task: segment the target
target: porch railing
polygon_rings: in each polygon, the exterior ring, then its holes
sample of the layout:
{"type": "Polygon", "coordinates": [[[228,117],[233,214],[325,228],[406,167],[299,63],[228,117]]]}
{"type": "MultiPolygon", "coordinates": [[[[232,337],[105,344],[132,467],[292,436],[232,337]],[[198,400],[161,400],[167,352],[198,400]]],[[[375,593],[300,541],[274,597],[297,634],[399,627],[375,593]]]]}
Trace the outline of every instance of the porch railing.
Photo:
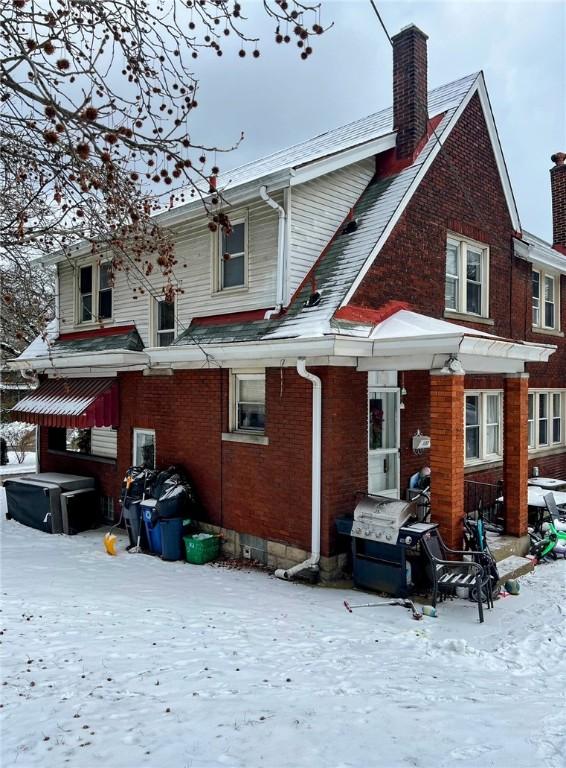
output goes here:
{"type": "Polygon", "coordinates": [[[497,500],[503,495],[503,482],[489,483],[466,480],[464,482],[464,510],[466,515],[475,518],[480,508],[483,512],[483,516],[486,522],[499,529],[503,532],[505,527],[503,504],[497,500]]]}

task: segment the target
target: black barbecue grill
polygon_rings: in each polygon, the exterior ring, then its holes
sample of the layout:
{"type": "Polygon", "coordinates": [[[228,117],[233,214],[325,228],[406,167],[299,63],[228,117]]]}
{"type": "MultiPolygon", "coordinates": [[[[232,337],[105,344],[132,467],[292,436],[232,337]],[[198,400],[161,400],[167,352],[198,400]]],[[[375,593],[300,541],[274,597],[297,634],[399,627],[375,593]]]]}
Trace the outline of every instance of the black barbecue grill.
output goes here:
{"type": "Polygon", "coordinates": [[[424,535],[437,528],[437,524],[417,522],[418,510],[418,500],[405,501],[374,495],[364,495],[357,503],[353,517],[342,517],[337,520],[337,531],[351,536],[354,584],[358,587],[384,592],[399,597],[406,597],[411,591],[413,584],[421,580],[422,566],[417,546],[424,535]]]}

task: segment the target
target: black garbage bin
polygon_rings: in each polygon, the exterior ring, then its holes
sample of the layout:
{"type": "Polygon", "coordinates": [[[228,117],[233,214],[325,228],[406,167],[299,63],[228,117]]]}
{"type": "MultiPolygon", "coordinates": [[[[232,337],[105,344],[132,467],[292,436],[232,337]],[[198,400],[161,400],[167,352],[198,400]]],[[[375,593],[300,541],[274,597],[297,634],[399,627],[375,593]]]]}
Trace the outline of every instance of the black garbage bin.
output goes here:
{"type": "Polygon", "coordinates": [[[137,499],[126,499],[124,503],[123,514],[126,529],[128,534],[130,546],[136,546],[140,535],[140,525],[141,529],[140,545],[142,549],[148,549],[148,545],[146,533],[142,520],[142,514],[140,506],[141,500],[137,499]]]}
{"type": "Polygon", "coordinates": [[[167,518],[160,520],[159,524],[161,532],[161,556],[163,560],[170,561],[175,561],[183,559],[183,518],[167,518]]]}

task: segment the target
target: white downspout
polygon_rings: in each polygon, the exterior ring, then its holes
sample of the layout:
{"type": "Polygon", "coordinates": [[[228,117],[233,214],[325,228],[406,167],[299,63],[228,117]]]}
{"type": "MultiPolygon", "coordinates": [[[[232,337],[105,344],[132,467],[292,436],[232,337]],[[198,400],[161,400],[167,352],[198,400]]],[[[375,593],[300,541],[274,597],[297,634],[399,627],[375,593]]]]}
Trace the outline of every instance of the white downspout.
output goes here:
{"type": "Polygon", "coordinates": [[[276,276],[276,305],[273,309],[266,312],[265,319],[269,319],[280,312],[283,306],[285,300],[284,289],[286,265],[286,210],[268,195],[266,186],[262,186],[259,191],[262,199],[272,208],[277,211],[279,216],[278,227],[277,275],[276,276]]]}
{"type": "Polygon", "coordinates": [[[282,579],[292,579],[295,574],[308,568],[315,570],[319,569],[320,551],[321,505],[321,426],[322,394],[321,381],[319,377],[306,370],[306,363],[304,358],[298,358],[297,363],[297,371],[300,376],[310,381],[313,385],[312,394],[312,465],[311,488],[311,557],[289,569],[279,569],[275,571],[275,576],[282,579]]]}

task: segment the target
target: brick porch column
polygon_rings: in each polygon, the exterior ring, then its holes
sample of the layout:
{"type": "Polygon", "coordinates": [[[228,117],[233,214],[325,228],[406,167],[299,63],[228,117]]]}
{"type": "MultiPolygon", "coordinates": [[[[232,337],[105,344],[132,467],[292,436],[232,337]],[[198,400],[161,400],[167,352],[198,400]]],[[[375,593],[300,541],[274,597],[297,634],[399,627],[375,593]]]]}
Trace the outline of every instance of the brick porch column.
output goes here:
{"type": "Polygon", "coordinates": [[[504,423],[503,427],[504,445],[504,466],[503,470],[505,509],[506,533],[517,536],[527,535],[528,529],[528,511],[527,507],[528,489],[528,374],[511,374],[506,376],[504,384],[504,423]]]}
{"type": "Polygon", "coordinates": [[[430,457],[431,479],[431,500],[432,520],[439,523],[442,537],[449,547],[458,549],[462,547],[464,507],[464,378],[463,373],[449,374],[431,370],[430,379],[431,405],[431,446],[430,457]]]}

